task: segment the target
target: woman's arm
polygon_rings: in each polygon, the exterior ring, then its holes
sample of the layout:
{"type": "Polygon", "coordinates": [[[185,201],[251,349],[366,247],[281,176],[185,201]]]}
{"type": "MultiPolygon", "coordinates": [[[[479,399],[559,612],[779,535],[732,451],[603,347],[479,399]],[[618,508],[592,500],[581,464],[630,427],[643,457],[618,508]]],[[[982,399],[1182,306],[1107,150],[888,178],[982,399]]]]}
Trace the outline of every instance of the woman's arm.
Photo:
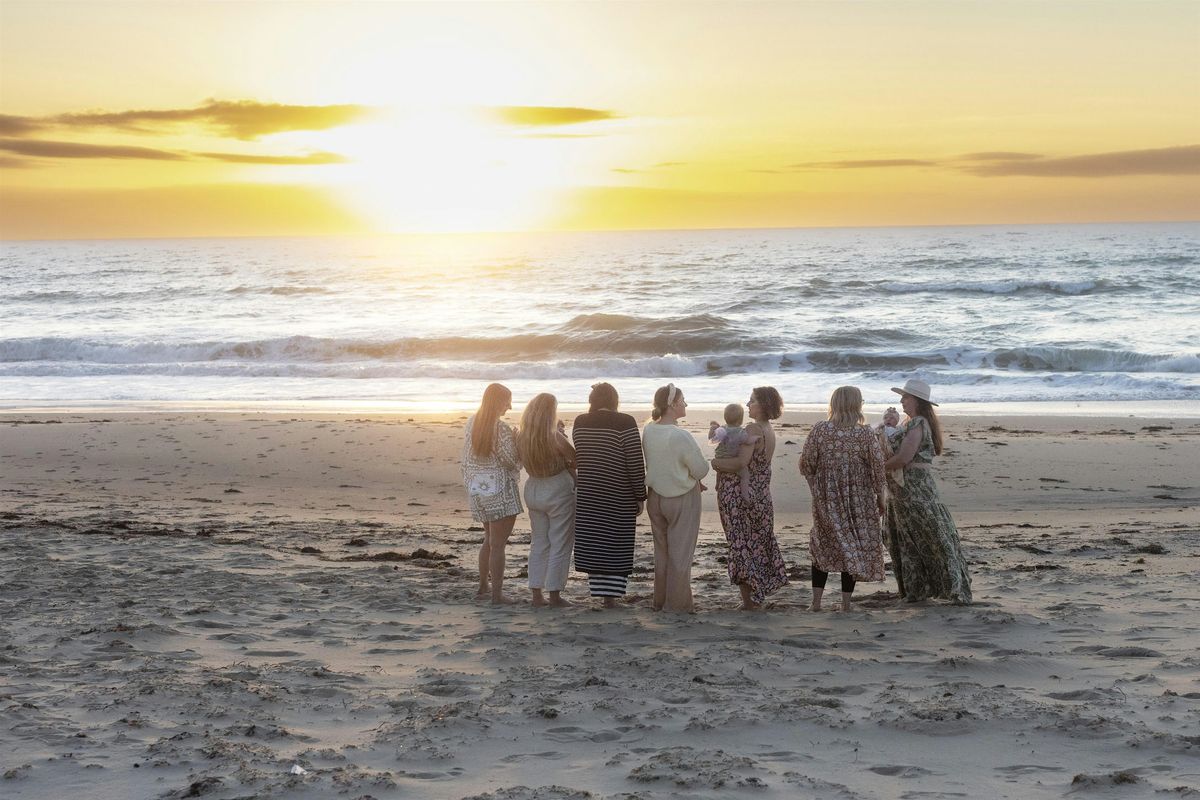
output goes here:
{"type": "Polygon", "coordinates": [[[818,435],[817,429],[815,428],[809,432],[805,442],[800,459],[798,464],[800,472],[810,481],[816,476],[819,466],[819,451],[816,439],[818,435]]]}
{"type": "Polygon", "coordinates": [[[679,429],[686,439],[679,437],[683,447],[682,460],[692,478],[698,481],[707,475],[710,469],[709,464],[699,446],[691,434],[679,429]]]}
{"type": "Polygon", "coordinates": [[[512,471],[519,471],[522,465],[512,428],[501,421],[499,435],[496,445],[496,456],[499,463],[503,468],[512,471]]]}
{"type": "Polygon", "coordinates": [[[560,454],[564,457],[567,467],[573,478],[576,477],[576,454],[573,446],[561,430],[556,435],[555,440],[556,446],[560,454]]]}
{"type": "Polygon", "coordinates": [[[877,507],[881,516],[886,513],[886,477],[884,467],[884,458],[878,437],[873,432],[868,435],[868,449],[867,456],[870,479],[877,498],[877,507]]]}
{"type": "Polygon", "coordinates": [[[737,456],[712,458],[709,462],[717,472],[736,473],[747,467],[755,452],[761,444],[765,448],[765,438],[762,434],[762,429],[756,423],[746,427],[747,441],[740,445],[737,456]]]}
{"type": "Polygon", "coordinates": [[[637,427],[634,425],[619,432],[619,440],[625,465],[627,479],[632,498],[639,503],[638,515],[642,509],[641,505],[646,499],[645,463],[643,454],[641,438],[637,427]]]}
{"type": "Polygon", "coordinates": [[[885,470],[891,471],[905,466],[912,461],[920,447],[924,433],[923,425],[919,424],[912,427],[907,433],[900,447],[894,455],[885,462],[885,470]]]}

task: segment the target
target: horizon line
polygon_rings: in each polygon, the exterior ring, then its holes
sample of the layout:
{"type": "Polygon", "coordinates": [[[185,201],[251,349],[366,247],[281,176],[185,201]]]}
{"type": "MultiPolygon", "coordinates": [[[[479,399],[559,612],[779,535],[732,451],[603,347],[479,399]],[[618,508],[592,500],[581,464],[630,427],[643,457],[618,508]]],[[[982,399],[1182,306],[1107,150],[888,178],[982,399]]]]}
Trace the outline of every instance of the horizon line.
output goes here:
{"type": "Polygon", "coordinates": [[[163,236],[79,237],[0,237],[0,244],[24,242],[106,242],[129,241],[228,240],[375,238],[470,236],[504,236],[615,233],[679,233],[702,232],[819,230],[876,230],[956,228],[1029,227],[1115,225],[1183,225],[1200,223],[1200,219],[1163,219],[1159,220],[1109,220],[1038,222],[937,223],[875,225],[816,225],[650,228],[595,228],[496,230],[374,232],[262,234],[163,236]]]}

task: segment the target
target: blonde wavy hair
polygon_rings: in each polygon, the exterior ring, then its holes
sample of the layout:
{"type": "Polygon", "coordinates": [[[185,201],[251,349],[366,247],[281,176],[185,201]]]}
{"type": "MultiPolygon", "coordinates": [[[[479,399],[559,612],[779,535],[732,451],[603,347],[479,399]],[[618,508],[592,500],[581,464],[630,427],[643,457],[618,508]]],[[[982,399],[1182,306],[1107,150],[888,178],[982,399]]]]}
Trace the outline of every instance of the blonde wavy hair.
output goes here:
{"type": "Polygon", "coordinates": [[[562,456],[557,444],[557,401],[554,395],[547,393],[539,393],[529,401],[522,415],[518,445],[521,461],[531,473],[550,474],[562,467],[562,456]]]}
{"type": "Polygon", "coordinates": [[[863,398],[860,390],[854,386],[841,386],[834,390],[829,403],[829,420],[839,427],[850,427],[866,423],[862,412],[863,398]]]}
{"type": "Polygon", "coordinates": [[[471,448],[474,455],[479,458],[487,458],[494,455],[497,423],[505,412],[505,407],[511,403],[512,395],[510,390],[501,384],[493,383],[487,386],[484,392],[480,407],[475,416],[471,439],[471,448]]]}

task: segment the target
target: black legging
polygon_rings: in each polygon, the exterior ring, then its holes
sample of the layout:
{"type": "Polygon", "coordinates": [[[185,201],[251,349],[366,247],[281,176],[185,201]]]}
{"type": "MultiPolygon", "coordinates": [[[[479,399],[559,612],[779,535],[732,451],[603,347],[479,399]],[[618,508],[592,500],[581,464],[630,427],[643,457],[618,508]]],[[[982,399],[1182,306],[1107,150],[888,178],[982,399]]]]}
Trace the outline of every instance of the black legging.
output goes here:
{"type": "MultiPolygon", "coordinates": [[[[824,589],[826,584],[829,573],[821,570],[814,565],[811,570],[812,574],[812,587],[824,589]]],[[[843,571],[841,574],[841,591],[848,594],[853,592],[856,584],[855,580],[850,573],[843,571]]]]}

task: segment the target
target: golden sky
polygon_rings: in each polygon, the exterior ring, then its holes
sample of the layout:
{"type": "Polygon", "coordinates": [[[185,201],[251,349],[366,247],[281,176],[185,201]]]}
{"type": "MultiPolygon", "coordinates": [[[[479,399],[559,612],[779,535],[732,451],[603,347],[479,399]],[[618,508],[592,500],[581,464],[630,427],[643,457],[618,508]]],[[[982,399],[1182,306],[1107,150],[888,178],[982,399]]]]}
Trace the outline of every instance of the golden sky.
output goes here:
{"type": "Polygon", "coordinates": [[[1200,219],[1200,2],[949,2],[593,3],[26,2],[0,2],[0,235],[11,239],[506,230],[901,225],[1200,219]]]}

